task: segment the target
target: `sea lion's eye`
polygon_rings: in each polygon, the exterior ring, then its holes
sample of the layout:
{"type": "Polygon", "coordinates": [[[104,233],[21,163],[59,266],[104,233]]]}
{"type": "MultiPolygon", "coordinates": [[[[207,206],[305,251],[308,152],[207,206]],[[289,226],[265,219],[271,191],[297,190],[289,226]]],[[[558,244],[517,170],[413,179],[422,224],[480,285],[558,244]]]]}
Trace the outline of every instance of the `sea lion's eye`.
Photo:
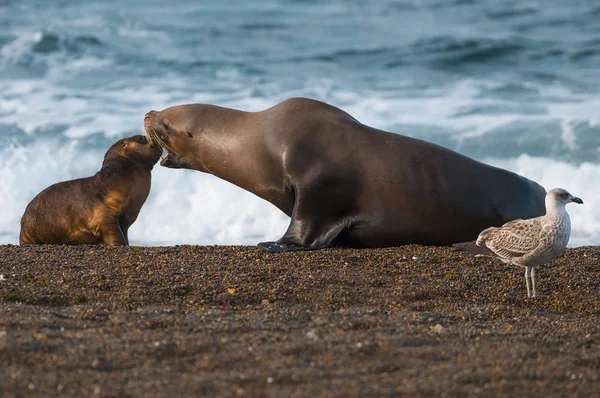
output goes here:
{"type": "Polygon", "coordinates": [[[163,121],[162,123],[164,130],[169,130],[169,124],[163,121]]]}
{"type": "Polygon", "coordinates": [[[121,145],[121,148],[125,148],[127,146],[127,142],[125,141],[123,141],[121,145]]]}
{"type": "Polygon", "coordinates": [[[140,143],[144,143],[145,140],[143,136],[139,136],[137,139],[138,142],[140,143]]]}
{"type": "Polygon", "coordinates": [[[190,138],[193,138],[193,135],[189,132],[187,132],[187,136],[190,138]]]}

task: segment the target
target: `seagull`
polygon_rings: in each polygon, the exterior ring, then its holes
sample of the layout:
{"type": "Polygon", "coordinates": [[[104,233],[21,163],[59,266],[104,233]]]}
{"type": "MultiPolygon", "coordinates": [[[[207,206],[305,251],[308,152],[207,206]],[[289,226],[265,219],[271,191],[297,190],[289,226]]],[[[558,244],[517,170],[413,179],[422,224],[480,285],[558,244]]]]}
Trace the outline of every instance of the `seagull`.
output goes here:
{"type": "Polygon", "coordinates": [[[517,219],[509,222],[500,227],[491,227],[484,230],[480,233],[476,241],[453,244],[459,250],[470,252],[478,255],[491,256],[499,259],[505,263],[524,267],[527,290],[527,297],[536,297],[535,280],[535,267],[542,265],[558,257],[566,247],[570,238],[571,226],[570,218],[565,208],[566,204],[571,202],[583,204],[581,199],[560,188],[554,188],[547,193],[545,199],[546,215],[525,220],[517,219]],[[529,280],[531,278],[531,289],[529,280]]]}

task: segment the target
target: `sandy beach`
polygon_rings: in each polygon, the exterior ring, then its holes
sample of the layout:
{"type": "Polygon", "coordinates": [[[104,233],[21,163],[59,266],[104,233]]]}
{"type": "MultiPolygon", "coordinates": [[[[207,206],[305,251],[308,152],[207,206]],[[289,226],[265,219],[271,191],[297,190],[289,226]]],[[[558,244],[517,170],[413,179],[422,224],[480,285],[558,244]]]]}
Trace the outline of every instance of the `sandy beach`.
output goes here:
{"type": "Polygon", "coordinates": [[[346,396],[600,396],[600,250],[597,246],[567,249],[559,259],[538,270],[538,293],[546,296],[527,300],[523,271],[489,259],[477,258],[445,248],[413,246],[370,250],[337,249],[279,254],[270,254],[253,247],[209,246],[139,247],[52,246],[22,247],[4,244],[0,249],[0,383],[3,396],[346,396]]]}

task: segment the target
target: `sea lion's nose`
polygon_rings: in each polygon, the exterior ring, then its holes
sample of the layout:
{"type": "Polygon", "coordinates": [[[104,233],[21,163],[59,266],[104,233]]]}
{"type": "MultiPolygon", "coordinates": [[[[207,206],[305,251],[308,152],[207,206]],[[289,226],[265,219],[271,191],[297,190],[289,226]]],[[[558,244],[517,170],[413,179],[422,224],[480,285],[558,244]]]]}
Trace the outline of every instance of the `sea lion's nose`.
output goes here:
{"type": "Polygon", "coordinates": [[[157,112],[154,110],[150,110],[152,111],[147,112],[144,119],[146,120],[150,120],[157,112]]]}

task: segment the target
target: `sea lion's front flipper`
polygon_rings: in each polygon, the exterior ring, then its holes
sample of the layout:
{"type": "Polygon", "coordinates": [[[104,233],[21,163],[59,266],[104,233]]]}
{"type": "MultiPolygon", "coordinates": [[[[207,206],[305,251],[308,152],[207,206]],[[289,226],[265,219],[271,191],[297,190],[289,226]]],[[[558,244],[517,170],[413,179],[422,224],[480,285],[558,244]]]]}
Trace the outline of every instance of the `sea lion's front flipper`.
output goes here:
{"type": "Polygon", "coordinates": [[[341,232],[350,226],[352,222],[345,220],[341,220],[332,223],[319,225],[309,225],[305,222],[300,222],[293,219],[287,231],[281,239],[275,242],[260,242],[257,246],[270,252],[284,252],[304,250],[315,250],[330,247],[341,232]]]}
{"type": "Polygon", "coordinates": [[[315,250],[330,247],[342,232],[352,227],[356,222],[355,217],[350,216],[353,207],[351,202],[353,195],[348,196],[345,187],[349,184],[342,179],[335,177],[323,177],[318,181],[322,182],[315,186],[296,187],[295,205],[291,217],[290,225],[282,238],[275,242],[262,242],[258,246],[270,252],[282,252],[304,250],[315,250]]]}
{"type": "Polygon", "coordinates": [[[118,221],[116,217],[106,217],[103,224],[101,225],[102,241],[103,245],[118,245],[127,246],[128,244],[126,239],[119,225],[118,221]]]}

